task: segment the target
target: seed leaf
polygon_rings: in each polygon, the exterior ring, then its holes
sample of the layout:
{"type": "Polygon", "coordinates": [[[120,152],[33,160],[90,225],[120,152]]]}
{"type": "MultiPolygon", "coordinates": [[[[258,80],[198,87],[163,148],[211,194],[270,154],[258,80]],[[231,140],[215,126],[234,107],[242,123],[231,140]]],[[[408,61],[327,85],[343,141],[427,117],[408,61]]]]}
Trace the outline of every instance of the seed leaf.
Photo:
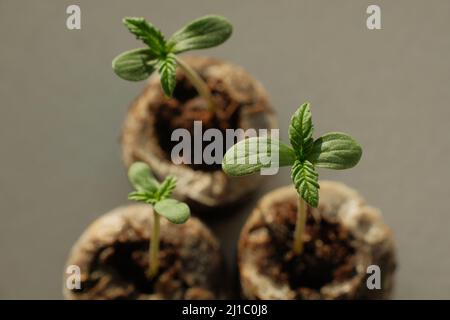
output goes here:
{"type": "Polygon", "coordinates": [[[166,46],[164,37],[160,31],[154,26],[143,18],[133,17],[127,17],[123,19],[124,26],[125,25],[131,33],[135,35],[137,39],[141,40],[148,45],[150,50],[157,56],[159,57],[164,54],[166,50],[166,46]]]}
{"type": "Polygon", "coordinates": [[[147,48],[140,48],[124,52],[116,57],[112,62],[113,69],[118,76],[126,80],[133,81],[139,81],[143,80],[147,78],[153,73],[155,69],[153,66],[156,56],[147,48]]]}
{"type": "Polygon", "coordinates": [[[315,169],[312,163],[307,160],[303,162],[296,160],[292,168],[291,175],[292,180],[298,193],[309,205],[313,207],[317,207],[319,199],[319,192],[318,174],[315,169]]]}
{"type": "Polygon", "coordinates": [[[165,95],[171,98],[176,85],[176,67],[177,65],[175,57],[173,54],[169,54],[169,55],[159,62],[159,72],[161,79],[161,85],[165,95]]]}
{"type": "MultiPolygon", "coordinates": [[[[152,195],[158,190],[159,184],[153,176],[151,172],[150,168],[146,163],[140,162],[134,162],[130,167],[128,171],[128,176],[130,182],[136,190],[140,196],[144,194],[152,195]]],[[[136,198],[131,200],[137,200],[136,198]]]]}
{"type": "Polygon", "coordinates": [[[167,45],[171,52],[176,53],[192,50],[208,48],[216,46],[224,42],[231,36],[232,30],[232,26],[228,20],[221,16],[209,15],[193,21],[177,32],[170,38],[167,45]]]}
{"type": "Polygon", "coordinates": [[[266,137],[250,137],[252,138],[245,139],[232,146],[225,154],[222,164],[222,168],[227,175],[234,176],[241,176],[259,172],[262,168],[287,166],[293,164],[295,160],[295,153],[291,148],[279,140],[266,137]]]}
{"type": "Polygon", "coordinates": [[[190,215],[190,210],[188,205],[182,202],[180,202],[174,199],[166,199],[156,203],[154,206],[155,211],[162,216],[166,218],[171,222],[175,224],[180,224],[184,223],[189,219],[190,215]]]}
{"type": "Polygon", "coordinates": [[[335,132],[325,134],[325,135],[315,141],[309,154],[308,155],[308,160],[318,167],[333,169],[345,169],[353,167],[358,163],[362,155],[362,148],[353,138],[343,133],[335,132]]]}
{"type": "Polygon", "coordinates": [[[311,147],[313,142],[312,133],[313,135],[313,129],[312,118],[309,103],[305,103],[299,107],[292,117],[289,127],[289,136],[290,142],[299,158],[303,160],[311,147]]]}

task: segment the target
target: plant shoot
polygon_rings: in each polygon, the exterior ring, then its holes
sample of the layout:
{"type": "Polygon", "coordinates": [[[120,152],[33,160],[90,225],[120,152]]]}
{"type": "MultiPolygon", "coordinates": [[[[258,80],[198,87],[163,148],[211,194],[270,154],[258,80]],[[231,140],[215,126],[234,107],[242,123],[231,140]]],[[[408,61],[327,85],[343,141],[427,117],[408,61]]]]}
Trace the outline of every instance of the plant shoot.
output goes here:
{"type": "Polygon", "coordinates": [[[128,195],[128,199],[146,203],[152,206],[154,219],[149,248],[149,265],[148,274],[150,278],[154,278],[158,274],[159,262],[160,222],[160,216],[163,216],[171,222],[177,224],[185,223],[190,218],[190,210],[187,204],[178,201],[169,197],[176,186],[176,179],[169,175],[163,182],[159,183],[153,176],[148,165],[141,162],[135,162],[130,167],[128,171],[129,181],[136,190],[128,195]]]}
{"type": "Polygon", "coordinates": [[[130,50],[118,55],[112,62],[112,66],[116,74],[123,79],[131,81],[138,81],[146,79],[155,71],[159,72],[162,89],[167,97],[172,97],[176,82],[176,68],[179,66],[198,93],[206,102],[210,111],[215,113],[215,104],[209,88],[203,79],[191,67],[178,57],[179,53],[218,46],[224,42],[232,35],[232,25],[222,16],[208,15],[191,22],[175,33],[167,41],[159,29],[143,18],[130,17],[124,18],[123,22],[130,32],[147,45],[147,47],[130,50]]]}
{"type": "Polygon", "coordinates": [[[293,252],[300,255],[303,250],[303,236],[305,229],[307,210],[307,206],[317,207],[319,202],[319,185],[316,167],[341,170],[353,167],[359,162],[362,155],[362,150],[360,146],[353,138],[346,134],[338,132],[328,133],[317,139],[313,140],[313,123],[309,104],[305,103],[293,114],[289,127],[289,138],[291,147],[280,141],[266,137],[254,137],[243,140],[237,143],[226,152],[222,164],[223,171],[231,176],[241,176],[258,172],[263,168],[275,165],[267,161],[272,152],[277,152],[278,166],[290,166],[292,181],[298,193],[297,217],[294,235],[293,252]]]}

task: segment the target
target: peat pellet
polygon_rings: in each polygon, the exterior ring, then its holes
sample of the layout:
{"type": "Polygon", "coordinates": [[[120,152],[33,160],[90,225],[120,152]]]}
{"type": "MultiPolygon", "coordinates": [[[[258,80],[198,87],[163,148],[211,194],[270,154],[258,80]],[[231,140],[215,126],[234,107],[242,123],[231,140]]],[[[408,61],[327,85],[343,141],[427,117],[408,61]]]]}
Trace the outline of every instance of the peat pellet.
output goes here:
{"type": "Polygon", "coordinates": [[[241,232],[238,247],[238,263],[242,298],[248,299],[385,299],[390,297],[393,288],[396,263],[395,245],[392,233],[383,221],[379,211],[366,205],[362,197],[354,190],[340,183],[329,181],[320,181],[320,200],[318,208],[308,208],[303,253],[297,256],[292,253],[292,245],[296,218],[298,194],[292,186],[283,187],[270,192],[262,198],[251,214],[241,232]],[[367,285],[367,280],[371,273],[370,265],[378,266],[380,270],[381,289],[375,289],[367,285]]]}
{"type": "Polygon", "coordinates": [[[277,128],[276,116],[268,100],[266,92],[260,83],[251,77],[244,69],[228,62],[200,56],[183,56],[183,60],[196,70],[205,81],[212,92],[217,110],[214,114],[208,111],[205,104],[180,70],[177,70],[177,84],[171,100],[164,96],[157,73],[151,76],[144,90],[131,105],[125,120],[121,139],[123,160],[127,168],[135,161],[143,161],[149,164],[155,176],[161,180],[168,175],[176,175],[178,182],[173,196],[187,203],[197,212],[225,207],[238,201],[261,185],[265,177],[260,175],[244,177],[228,177],[221,169],[220,163],[212,164],[205,164],[204,159],[196,164],[194,157],[202,157],[205,147],[211,143],[200,138],[202,150],[194,149],[193,139],[199,139],[194,130],[194,121],[201,121],[203,133],[209,129],[218,129],[223,137],[223,155],[228,145],[230,146],[237,141],[226,142],[226,130],[240,128],[244,130],[253,129],[259,134],[259,129],[268,129],[277,128]],[[173,130],[182,128],[188,131],[192,137],[190,163],[174,164],[171,158],[171,151],[178,141],[171,141],[173,130]]]}
{"type": "Polygon", "coordinates": [[[81,287],[70,289],[67,285],[69,274],[65,274],[63,292],[66,299],[80,300],[103,299],[109,300],[124,299],[217,299],[226,297],[222,254],[218,241],[207,227],[196,218],[192,217],[184,224],[176,225],[162,218],[159,259],[160,266],[158,275],[151,279],[147,276],[149,240],[153,221],[152,206],[138,204],[117,208],[95,220],[85,231],[74,245],[67,260],[67,266],[76,266],[80,268],[81,287]]]}

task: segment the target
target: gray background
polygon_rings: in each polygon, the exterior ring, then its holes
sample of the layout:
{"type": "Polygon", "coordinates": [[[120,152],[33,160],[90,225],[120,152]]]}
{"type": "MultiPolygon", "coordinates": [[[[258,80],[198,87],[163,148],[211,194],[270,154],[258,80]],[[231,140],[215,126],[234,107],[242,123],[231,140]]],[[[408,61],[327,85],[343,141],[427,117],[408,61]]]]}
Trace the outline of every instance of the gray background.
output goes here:
{"type": "MultiPolygon", "coordinates": [[[[357,138],[364,147],[364,155],[359,167],[348,171],[321,171],[321,178],[340,180],[359,190],[371,204],[381,209],[397,240],[399,257],[396,298],[450,298],[449,211],[450,146],[448,133],[450,90],[450,1],[236,1],[232,0],[210,1],[34,1],[0,0],[0,147],[0,298],[61,298],[63,264],[71,245],[92,220],[116,206],[127,203],[126,196],[130,189],[120,158],[119,133],[128,105],[145,85],[121,80],[113,74],[110,64],[113,57],[124,50],[140,46],[120,23],[123,16],[145,16],[168,35],[190,20],[208,13],[222,14],[233,22],[235,33],[225,45],[202,53],[241,64],[265,85],[281,119],[282,137],[287,138],[286,127],[291,114],[304,101],[311,101],[317,135],[334,130],[346,131],[357,138]],[[366,7],[373,2],[382,6],[382,31],[370,31],[365,28],[366,7]],[[82,11],[82,31],[70,31],[65,28],[66,6],[80,3],[82,11]]],[[[240,211],[212,225],[223,242],[230,270],[233,265],[234,249],[240,227],[254,203],[250,202],[240,211]]],[[[289,183],[289,171],[284,169],[261,192],[289,183]]]]}

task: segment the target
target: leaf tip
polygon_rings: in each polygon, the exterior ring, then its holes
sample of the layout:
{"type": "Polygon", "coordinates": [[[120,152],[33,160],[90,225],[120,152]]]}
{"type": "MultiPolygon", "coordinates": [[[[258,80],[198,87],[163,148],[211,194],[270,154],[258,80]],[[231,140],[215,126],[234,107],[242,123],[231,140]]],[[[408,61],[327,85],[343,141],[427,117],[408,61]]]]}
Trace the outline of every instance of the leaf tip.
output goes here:
{"type": "Polygon", "coordinates": [[[137,21],[142,21],[145,19],[141,17],[131,17],[127,16],[127,17],[122,18],[122,23],[126,26],[131,23],[137,21]]]}
{"type": "Polygon", "coordinates": [[[310,113],[311,111],[310,103],[308,102],[304,102],[299,108],[299,112],[306,112],[310,113]]]}

